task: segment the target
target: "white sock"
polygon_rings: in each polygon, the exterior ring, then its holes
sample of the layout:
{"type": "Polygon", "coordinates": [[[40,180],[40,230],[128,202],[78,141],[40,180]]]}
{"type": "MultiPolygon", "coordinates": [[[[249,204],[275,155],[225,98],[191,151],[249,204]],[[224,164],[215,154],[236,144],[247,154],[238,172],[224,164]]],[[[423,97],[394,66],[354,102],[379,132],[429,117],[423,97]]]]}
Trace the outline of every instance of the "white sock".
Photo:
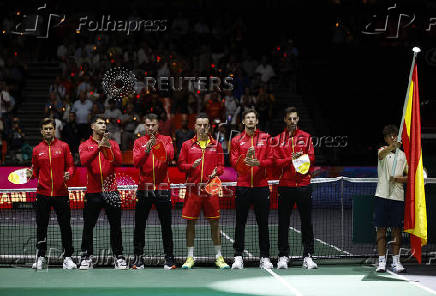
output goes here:
{"type": "Polygon", "coordinates": [[[395,265],[400,262],[400,256],[398,255],[394,255],[392,256],[393,260],[393,265],[395,265]]]}
{"type": "Polygon", "coordinates": [[[193,257],[194,255],[193,256],[194,252],[194,247],[187,247],[188,251],[188,257],[193,257]]]}
{"type": "Polygon", "coordinates": [[[217,254],[216,257],[217,258],[221,256],[222,256],[221,251],[221,245],[214,245],[215,250],[217,254]]]}
{"type": "Polygon", "coordinates": [[[379,263],[383,262],[387,261],[386,260],[385,256],[379,256],[379,260],[378,258],[379,263]]]}

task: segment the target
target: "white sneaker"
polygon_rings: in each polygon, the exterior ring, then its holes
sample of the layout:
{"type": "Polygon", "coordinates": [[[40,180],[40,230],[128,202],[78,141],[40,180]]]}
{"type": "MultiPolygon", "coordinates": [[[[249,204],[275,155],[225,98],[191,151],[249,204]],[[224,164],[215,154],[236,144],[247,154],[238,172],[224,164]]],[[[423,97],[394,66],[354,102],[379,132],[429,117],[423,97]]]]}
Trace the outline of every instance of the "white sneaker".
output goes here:
{"type": "Polygon", "coordinates": [[[119,258],[115,260],[115,269],[124,270],[128,269],[127,263],[126,262],[124,258],[125,257],[119,256],[121,257],[117,257],[119,258]]]}
{"type": "Polygon", "coordinates": [[[318,267],[316,263],[314,262],[310,256],[304,258],[302,267],[308,269],[317,269],[318,267]]]}
{"type": "Polygon", "coordinates": [[[376,272],[382,273],[386,272],[386,261],[385,259],[381,260],[379,258],[377,269],[376,267],[376,272]]]}
{"type": "Polygon", "coordinates": [[[93,263],[91,258],[90,257],[86,257],[82,259],[80,264],[80,268],[78,269],[83,270],[93,269],[93,263]]]}
{"type": "Polygon", "coordinates": [[[37,270],[42,270],[46,268],[47,266],[46,258],[44,257],[38,257],[37,260],[37,262],[33,264],[32,268],[35,268],[37,270]],[[33,267],[34,266],[36,267],[33,267]]]}
{"type": "Polygon", "coordinates": [[[235,256],[234,259],[234,263],[233,263],[231,268],[234,269],[243,269],[243,260],[242,256],[235,256]]]}
{"type": "Polygon", "coordinates": [[[397,262],[396,264],[392,264],[391,267],[393,271],[393,272],[397,273],[401,273],[405,271],[405,269],[403,265],[402,266],[401,262],[397,262]]]}
{"type": "Polygon", "coordinates": [[[288,264],[289,258],[286,256],[282,256],[281,258],[280,256],[277,264],[277,269],[288,269],[288,264]]]}
{"type": "Polygon", "coordinates": [[[273,267],[273,265],[268,257],[262,257],[260,260],[260,268],[263,269],[272,269],[273,267]]]}
{"type": "Polygon", "coordinates": [[[77,269],[77,266],[73,261],[71,257],[65,257],[63,263],[63,269],[67,269],[69,270],[73,269],[77,269]]]}

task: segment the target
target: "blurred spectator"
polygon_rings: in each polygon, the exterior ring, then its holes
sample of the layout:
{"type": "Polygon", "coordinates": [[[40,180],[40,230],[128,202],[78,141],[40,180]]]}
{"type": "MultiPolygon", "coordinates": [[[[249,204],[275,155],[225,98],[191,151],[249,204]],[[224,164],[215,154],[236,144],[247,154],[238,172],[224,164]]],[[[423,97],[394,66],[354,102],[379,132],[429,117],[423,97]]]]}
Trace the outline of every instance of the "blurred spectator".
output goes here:
{"type": "Polygon", "coordinates": [[[214,132],[214,137],[222,146],[225,158],[226,165],[228,165],[229,159],[229,141],[227,127],[228,125],[224,123],[217,123],[217,127],[215,133],[214,132]]]}
{"type": "Polygon", "coordinates": [[[177,16],[172,23],[171,33],[172,32],[182,35],[187,34],[189,30],[189,23],[187,18],[183,17],[182,13],[180,11],[177,16]]]}
{"type": "Polygon", "coordinates": [[[58,119],[63,117],[64,106],[61,100],[59,100],[57,92],[50,92],[49,97],[49,101],[46,103],[45,108],[45,114],[49,116],[51,115],[49,114],[53,115],[54,118],[58,118],[58,119]]]}
{"type": "Polygon", "coordinates": [[[218,92],[214,91],[211,94],[210,99],[207,101],[206,106],[206,112],[208,115],[210,120],[212,121],[215,119],[221,119],[224,109],[223,103],[220,98],[218,92]]]}
{"type": "Polygon", "coordinates": [[[4,126],[2,118],[0,118],[0,165],[4,162],[3,155],[3,140],[4,126]]]}
{"type": "Polygon", "coordinates": [[[78,84],[77,88],[77,92],[78,96],[81,92],[85,92],[86,93],[90,91],[91,90],[91,86],[89,82],[89,78],[88,76],[84,76],[82,81],[78,84]]]}
{"type": "Polygon", "coordinates": [[[9,110],[10,105],[11,101],[9,92],[7,90],[6,86],[4,82],[0,82],[0,118],[4,118],[3,117],[7,118],[6,114],[9,110]]]}
{"type": "Polygon", "coordinates": [[[66,96],[66,90],[65,86],[61,83],[61,80],[59,76],[57,76],[55,82],[49,86],[49,93],[56,93],[59,99],[63,100],[66,96]]]}
{"type": "Polygon", "coordinates": [[[121,116],[121,124],[123,128],[122,138],[121,143],[121,148],[123,151],[130,150],[133,148],[133,143],[135,139],[135,135],[134,132],[137,124],[140,120],[140,116],[138,114],[134,113],[134,106],[132,103],[128,103],[126,113],[121,116]]]}
{"type": "Polygon", "coordinates": [[[13,153],[17,153],[20,150],[24,143],[24,137],[25,135],[20,126],[20,121],[18,117],[14,117],[12,120],[11,133],[10,138],[8,142],[9,144],[9,148],[13,153]]]}
{"type": "Polygon", "coordinates": [[[110,134],[111,138],[117,142],[119,144],[121,144],[121,120],[122,114],[120,110],[116,107],[116,100],[114,99],[110,99],[108,103],[109,103],[109,109],[106,110],[104,114],[108,121],[107,126],[107,130],[110,134]]]}
{"type": "Polygon", "coordinates": [[[74,155],[72,156],[78,155],[78,148],[80,144],[80,140],[81,138],[78,125],[76,122],[76,116],[74,112],[70,112],[69,114],[69,118],[62,131],[62,140],[69,144],[71,153],[74,155]]]}
{"type": "Polygon", "coordinates": [[[201,108],[201,99],[199,94],[195,92],[189,92],[188,97],[187,106],[187,110],[189,114],[196,114],[200,112],[201,108]]]}
{"type": "Polygon", "coordinates": [[[259,65],[256,69],[256,73],[258,73],[262,76],[260,78],[262,82],[267,83],[274,75],[275,77],[275,73],[271,64],[267,63],[267,59],[266,56],[263,56],[259,65]]]}
{"type": "Polygon", "coordinates": [[[274,102],[274,98],[271,94],[266,92],[264,87],[259,88],[259,93],[256,100],[256,110],[258,111],[259,115],[259,121],[261,129],[267,131],[269,130],[270,125],[272,118],[272,107],[274,102]]]}
{"type": "Polygon", "coordinates": [[[54,114],[53,110],[50,110],[49,115],[49,117],[53,119],[55,122],[55,136],[57,139],[61,139],[62,132],[63,128],[63,122],[58,118],[54,116],[54,114]]]}
{"type": "Polygon", "coordinates": [[[251,92],[249,88],[245,88],[245,91],[241,98],[241,114],[247,110],[255,108],[256,104],[256,97],[252,95],[251,96],[251,92]]]}
{"type": "Polygon", "coordinates": [[[65,60],[68,53],[68,49],[67,48],[64,44],[60,44],[57,49],[57,56],[59,60],[63,61],[65,60]]]}
{"type": "Polygon", "coordinates": [[[247,56],[241,64],[242,68],[247,75],[248,77],[252,77],[255,73],[258,66],[258,62],[251,56],[247,56]]]}
{"type": "Polygon", "coordinates": [[[181,129],[177,129],[175,133],[175,139],[176,149],[177,157],[180,152],[183,142],[184,142],[194,137],[194,131],[188,128],[188,118],[187,114],[183,114],[182,116],[181,125],[181,129]]]}
{"type": "Polygon", "coordinates": [[[80,139],[87,139],[90,134],[90,129],[89,125],[90,121],[90,116],[93,106],[92,102],[86,98],[86,92],[81,92],[79,95],[79,99],[74,102],[71,112],[75,113],[76,121],[79,131],[80,139]]]}
{"type": "Polygon", "coordinates": [[[138,138],[145,135],[146,131],[145,126],[145,118],[146,117],[142,116],[140,122],[137,126],[134,132],[135,136],[138,138]]]}
{"type": "Polygon", "coordinates": [[[231,90],[226,90],[224,91],[225,95],[224,99],[225,111],[225,119],[228,125],[229,124],[234,125],[236,124],[237,116],[240,110],[239,103],[233,95],[231,90]]]}
{"type": "Polygon", "coordinates": [[[161,113],[159,119],[159,133],[163,135],[170,136],[172,136],[172,131],[171,122],[168,117],[166,112],[165,111],[161,113]]]}

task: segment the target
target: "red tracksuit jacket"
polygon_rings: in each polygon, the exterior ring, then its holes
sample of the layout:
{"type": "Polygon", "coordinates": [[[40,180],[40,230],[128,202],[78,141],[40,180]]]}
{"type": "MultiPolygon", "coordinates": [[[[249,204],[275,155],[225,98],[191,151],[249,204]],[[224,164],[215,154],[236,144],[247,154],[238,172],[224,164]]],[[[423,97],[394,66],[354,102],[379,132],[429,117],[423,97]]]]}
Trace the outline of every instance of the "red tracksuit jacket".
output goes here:
{"type": "Polygon", "coordinates": [[[280,134],[273,139],[274,147],[274,156],[278,171],[274,178],[280,178],[279,186],[286,186],[291,187],[306,186],[310,184],[311,176],[313,171],[313,167],[315,159],[313,143],[310,134],[297,128],[292,137],[289,137],[289,133],[286,129],[280,134]],[[292,152],[303,152],[303,154],[308,154],[311,163],[310,168],[307,174],[301,174],[296,171],[292,163],[292,152]]]}
{"type": "Polygon", "coordinates": [[[71,178],[75,171],[73,159],[68,144],[57,139],[55,139],[49,146],[45,141],[40,142],[33,150],[32,160],[33,178],[38,178],[37,194],[48,196],[69,196],[68,188],[64,180],[64,173],[69,171],[71,178]]]}
{"type": "Polygon", "coordinates": [[[110,139],[111,149],[98,147],[98,142],[94,140],[92,136],[78,147],[82,166],[87,166],[87,193],[100,193],[104,191],[116,191],[116,184],[114,183],[109,186],[111,178],[114,178],[114,167],[121,164],[122,158],[119,146],[117,142],[110,139]],[[108,153],[108,158],[105,157],[105,153],[103,153],[103,149],[107,149],[108,153]],[[108,187],[103,189],[103,185],[108,187]]]}
{"type": "Polygon", "coordinates": [[[174,157],[174,149],[171,137],[158,134],[155,138],[163,143],[167,156],[167,160],[163,162],[156,158],[152,152],[147,153],[145,150],[146,144],[149,140],[151,136],[146,135],[135,140],[133,152],[133,158],[134,166],[140,169],[140,176],[138,190],[152,190],[159,189],[159,184],[163,183],[169,186],[161,189],[169,189],[170,180],[168,174],[168,164],[174,157]],[[153,187],[147,184],[153,184],[153,187]]]}
{"type": "Polygon", "coordinates": [[[274,164],[272,150],[270,146],[270,142],[271,138],[270,135],[257,129],[253,136],[246,135],[245,129],[243,132],[233,138],[231,142],[231,164],[235,169],[239,156],[247,154],[249,148],[253,146],[255,149],[255,158],[260,161],[260,165],[255,167],[251,167],[250,173],[243,175],[238,174],[237,181],[237,186],[246,187],[261,187],[268,186],[267,179],[267,168],[271,168],[274,164]]]}
{"type": "Polygon", "coordinates": [[[178,161],[178,166],[181,171],[185,172],[187,178],[186,183],[205,183],[209,181],[209,176],[217,166],[217,175],[222,175],[224,171],[224,156],[222,146],[214,139],[210,137],[210,141],[206,148],[202,149],[197,141],[197,136],[183,143],[182,146],[178,161]],[[201,158],[201,164],[194,168],[192,166],[194,161],[201,158]]]}

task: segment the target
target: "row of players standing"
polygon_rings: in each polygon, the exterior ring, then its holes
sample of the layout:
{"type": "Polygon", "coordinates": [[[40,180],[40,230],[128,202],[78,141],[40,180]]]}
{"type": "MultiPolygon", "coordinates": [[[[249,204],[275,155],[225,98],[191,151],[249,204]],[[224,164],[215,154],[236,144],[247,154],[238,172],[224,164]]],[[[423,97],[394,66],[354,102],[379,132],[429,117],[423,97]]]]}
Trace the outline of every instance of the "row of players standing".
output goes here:
{"type": "MultiPolygon", "coordinates": [[[[235,202],[236,210],[236,220],[233,269],[242,269],[245,231],[249,208],[253,205],[259,232],[260,268],[268,269],[273,268],[270,258],[270,247],[268,223],[270,203],[269,199],[270,193],[267,181],[267,169],[277,170],[279,201],[278,205],[279,223],[278,245],[279,251],[278,268],[287,268],[290,250],[288,236],[292,207],[297,203],[302,223],[303,267],[310,269],[318,267],[311,257],[314,252],[314,242],[312,221],[311,180],[312,169],[307,167],[303,172],[296,171],[292,161],[305,154],[314,163],[314,151],[310,135],[298,128],[299,117],[295,107],[285,109],[285,130],[274,138],[258,129],[258,114],[254,109],[243,112],[244,131],[231,140],[231,164],[236,167],[243,163],[244,171],[238,170],[235,202]]],[[[146,222],[151,206],[155,204],[161,224],[162,236],[165,255],[164,269],[175,269],[171,223],[171,200],[170,191],[161,188],[169,189],[168,163],[174,156],[173,144],[170,137],[158,134],[158,117],[154,114],[149,114],[145,117],[146,135],[136,140],[134,146],[134,164],[141,172],[136,198],[134,240],[134,260],[131,268],[144,268],[143,258],[146,222]],[[166,161],[162,161],[153,155],[152,148],[158,140],[162,143],[166,153],[166,161]]],[[[68,191],[66,183],[74,172],[74,165],[68,145],[54,137],[55,123],[50,119],[44,119],[41,125],[43,140],[33,151],[32,168],[28,170],[28,177],[38,178],[36,209],[37,217],[37,260],[33,267],[43,269],[46,263],[47,235],[50,206],[56,211],[61,231],[65,269],[77,268],[71,257],[73,252],[68,191]]],[[[178,168],[186,173],[187,183],[195,185],[187,192],[181,216],[187,220],[186,239],[188,252],[187,259],[181,268],[190,269],[195,265],[194,253],[195,225],[202,209],[210,224],[212,240],[216,251],[216,266],[222,269],[230,268],[221,254],[221,237],[219,229],[220,212],[218,194],[209,195],[200,190],[201,185],[224,172],[224,157],[221,145],[210,136],[210,121],[206,114],[198,114],[195,123],[196,136],[183,143],[178,163],[178,168]]],[[[121,209],[106,202],[103,196],[105,181],[114,177],[115,167],[121,164],[121,154],[117,142],[108,139],[106,131],[106,119],[102,116],[96,116],[91,125],[93,133],[89,139],[80,145],[79,152],[82,165],[87,167],[87,188],[83,213],[84,221],[81,249],[82,253],[80,269],[89,269],[93,267],[93,230],[100,212],[104,208],[110,224],[110,239],[116,269],[127,269],[128,265],[123,255],[121,221],[121,209]]],[[[119,194],[113,185],[113,194],[119,194]]]]}

